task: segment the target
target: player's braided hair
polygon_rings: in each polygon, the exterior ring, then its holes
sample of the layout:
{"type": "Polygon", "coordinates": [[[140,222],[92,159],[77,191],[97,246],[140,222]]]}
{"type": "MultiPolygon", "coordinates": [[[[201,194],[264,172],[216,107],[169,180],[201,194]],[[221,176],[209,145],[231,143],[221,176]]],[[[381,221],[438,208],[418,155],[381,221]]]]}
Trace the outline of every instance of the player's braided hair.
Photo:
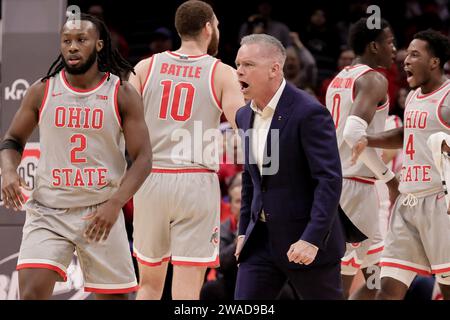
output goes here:
{"type": "MultiPolygon", "coordinates": [[[[104,44],[103,48],[98,53],[97,61],[99,70],[103,72],[108,72],[117,75],[120,79],[121,84],[122,82],[122,77],[130,72],[135,74],[134,69],[130,63],[121,56],[117,49],[112,47],[110,33],[107,27],[103,21],[91,15],[82,13],[79,20],[92,22],[95,26],[99,34],[99,39],[103,40],[104,44]]],[[[61,53],[53,63],[48,71],[47,75],[40,81],[44,81],[47,79],[54,76],[64,68],[63,57],[61,53]]]]}

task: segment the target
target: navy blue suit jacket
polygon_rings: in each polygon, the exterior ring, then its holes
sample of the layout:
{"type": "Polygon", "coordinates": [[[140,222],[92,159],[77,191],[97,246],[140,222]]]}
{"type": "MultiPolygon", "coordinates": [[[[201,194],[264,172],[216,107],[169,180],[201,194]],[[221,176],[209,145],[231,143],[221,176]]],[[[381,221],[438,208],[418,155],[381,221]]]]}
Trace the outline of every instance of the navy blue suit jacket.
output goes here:
{"type": "MultiPolygon", "coordinates": [[[[239,235],[246,235],[245,242],[238,260],[243,261],[246,255],[251,254],[251,243],[252,231],[259,217],[261,210],[265,212],[272,254],[278,262],[290,268],[304,268],[305,266],[288,262],[287,251],[292,244],[301,239],[320,247],[314,263],[309,266],[338,262],[344,253],[345,247],[344,236],[337,210],[341,193],[342,181],[342,173],[333,120],[327,109],[307,93],[287,83],[274,113],[270,129],[279,129],[279,140],[273,138],[269,132],[266,144],[265,162],[272,161],[264,165],[262,177],[255,162],[249,164],[251,148],[248,134],[242,136],[245,156],[245,164],[242,179],[242,198],[239,228],[239,235]],[[278,146],[279,152],[279,162],[278,171],[271,175],[265,175],[270,167],[274,165],[274,155],[278,146]]],[[[254,113],[249,104],[239,109],[236,115],[236,123],[244,133],[253,126],[254,113]]]]}

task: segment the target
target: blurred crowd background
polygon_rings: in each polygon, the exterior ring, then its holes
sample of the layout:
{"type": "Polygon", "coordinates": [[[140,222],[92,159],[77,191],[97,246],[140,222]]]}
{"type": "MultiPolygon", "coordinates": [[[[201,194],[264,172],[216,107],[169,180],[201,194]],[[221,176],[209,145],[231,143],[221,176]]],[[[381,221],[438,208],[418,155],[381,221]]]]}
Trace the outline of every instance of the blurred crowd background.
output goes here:
{"type": "MultiPolygon", "coordinates": [[[[280,0],[220,1],[206,1],[212,5],[219,20],[220,42],[218,58],[233,66],[241,37],[254,33],[267,33],[279,39],[287,49],[287,58],[284,71],[287,80],[315,97],[324,104],[326,90],[333,77],[344,67],[352,64],[355,55],[347,45],[349,27],[360,18],[368,16],[367,9],[370,5],[377,5],[380,9],[381,16],[390,23],[395,34],[397,52],[396,61],[389,70],[379,69],[389,80],[390,114],[397,115],[402,121],[406,97],[409,91],[403,67],[407,46],[416,32],[430,27],[450,36],[450,0],[421,0],[385,1],[349,0],[333,1],[291,1],[280,0]]],[[[183,1],[145,2],[135,0],[119,1],[69,0],[68,3],[80,6],[82,11],[96,15],[105,20],[113,34],[113,39],[123,56],[134,65],[141,59],[166,50],[176,50],[180,43],[174,27],[173,17],[176,9],[183,1]]],[[[241,198],[241,186],[242,156],[238,140],[227,122],[223,122],[220,128],[223,134],[223,144],[219,174],[222,194],[220,244],[220,268],[209,270],[201,294],[201,300],[233,299],[237,268],[234,255],[241,198]]],[[[406,299],[439,299],[433,278],[417,277],[406,299]]],[[[298,299],[288,282],[278,299],[298,299]]],[[[132,202],[125,211],[128,216],[128,227],[131,228],[132,214],[132,202]]],[[[163,299],[170,299],[170,279],[166,284],[163,299]]],[[[450,78],[450,61],[445,68],[450,78]]]]}
{"type": "MultiPolygon", "coordinates": [[[[347,46],[347,38],[350,25],[361,17],[368,16],[367,9],[371,4],[380,7],[381,17],[389,21],[396,36],[397,60],[390,70],[384,71],[390,82],[391,114],[402,116],[407,87],[402,67],[406,47],[416,31],[432,28],[448,35],[450,31],[450,0],[424,0],[382,1],[353,0],[331,1],[301,1],[297,2],[281,0],[275,1],[260,0],[240,1],[232,0],[228,1],[208,0],[215,10],[219,20],[220,38],[219,58],[226,63],[233,65],[241,36],[252,33],[268,33],[278,38],[288,49],[288,57],[285,69],[286,78],[297,86],[308,91],[323,102],[327,86],[334,75],[343,67],[351,63],[355,55],[347,46]]],[[[122,53],[132,64],[136,64],[140,59],[165,50],[176,49],[180,42],[175,30],[173,19],[176,8],[182,1],[145,2],[134,0],[121,1],[69,0],[67,4],[80,6],[81,10],[99,16],[105,20],[113,33],[114,41],[122,53]]],[[[450,72],[448,63],[446,69],[450,72]]]]}
{"type": "MultiPolygon", "coordinates": [[[[382,17],[389,22],[396,37],[397,58],[390,70],[380,70],[389,79],[390,113],[399,116],[402,120],[406,96],[409,91],[403,69],[403,61],[406,55],[406,48],[416,31],[432,28],[450,36],[450,0],[404,0],[400,1],[386,0],[295,1],[291,0],[264,1],[260,0],[209,0],[219,20],[220,42],[218,58],[234,67],[234,61],[242,36],[253,33],[268,33],[278,38],[287,47],[287,59],[284,70],[286,79],[298,87],[307,91],[323,103],[327,87],[335,75],[344,67],[350,65],[355,57],[354,53],[347,45],[348,28],[361,17],[368,17],[367,8],[371,5],[378,5],[382,17]]],[[[180,43],[174,27],[175,10],[184,0],[154,1],[130,0],[124,1],[68,0],[68,5],[78,5],[82,11],[103,18],[112,33],[113,42],[125,58],[134,65],[141,59],[166,50],[176,50],[180,43]]],[[[242,162],[242,156],[237,139],[231,132],[230,126],[225,122],[220,125],[223,135],[222,161],[219,173],[222,195],[221,220],[221,267],[208,273],[201,299],[232,299],[237,268],[233,254],[239,217],[242,162]],[[234,150],[230,156],[225,150],[234,150]]],[[[131,200],[124,209],[131,246],[133,205],[131,200]]],[[[295,293],[287,285],[280,298],[295,299],[295,293]]],[[[426,282],[426,292],[433,292],[433,283],[426,282]]],[[[166,283],[165,297],[170,297],[170,283],[166,283]]],[[[450,62],[446,62],[446,73],[450,76],[450,62]]],[[[2,12],[0,7],[0,34],[2,12]]]]}

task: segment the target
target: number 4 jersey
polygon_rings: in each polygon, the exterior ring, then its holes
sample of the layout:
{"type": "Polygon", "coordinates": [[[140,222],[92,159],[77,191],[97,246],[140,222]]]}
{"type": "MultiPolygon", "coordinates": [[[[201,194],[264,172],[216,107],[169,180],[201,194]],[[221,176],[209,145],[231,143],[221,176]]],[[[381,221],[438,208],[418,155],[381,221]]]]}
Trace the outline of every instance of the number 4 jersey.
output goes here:
{"type": "MultiPolygon", "coordinates": [[[[355,97],[355,83],[359,77],[367,73],[375,70],[366,65],[358,64],[357,65],[346,67],[335,77],[328,87],[326,95],[326,106],[333,118],[335,125],[338,145],[344,177],[375,177],[372,172],[362,161],[358,161],[355,165],[351,165],[351,159],[352,151],[350,146],[344,141],[343,132],[348,117],[352,112],[353,104],[355,97]]],[[[366,132],[369,134],[384,131],[385,124],[389,108],[389,101],[387,97],[386,103],[377,107],[377,110],[372,120],[368,125],[366,132]]],[[[378,149],[377,152],[380,156],[381,153],[378,149]]]]}
{"type": "Polygon", "coordinates": [[[145,119],[149,129],[153,153],[153,170],[160,170],[210,170],[217,171],[219,163],[217,139],[222,137],[217,135],[222,110],[214,88],[214,80],[215,68],[220,61],[209,55],[193,56],[182,55],[169,51],[152,55],[147,77],[142,90],[142,94],[144,103],[145,119]]]}
{"type": "Polygon", "coordinates": [[[109,199],[119,186],[126,169],[126,162],[124,154],[125,146],[117,102],[117,95],[120,83],[119,78],[114,75],[105,74],[96,87],[86,90],[74,89],[67,80],[63,69],[59,74],[47,80],[44,98],[39,113],[40,157],[36,174],[36,186],[32,193],[31,197],[48,207],[57,208],[68,208],[89,206],[101,203],[109,199]]]}
{"type": "Polygon", "coordinates": [[[450,80],[447,80],[440,88],[428,94],[422,94],[420,87],[409,94],[406,101],[404,116],[403,166],[402,167],[399,189],[401,193],[418,193],[442,188],[441,179],[433,161],[432,153],[427,144],[429,136],[438,132],[444,132],[450,135],[450,127],[448,124],[449,118],[445,123],[442,117],[441,112],[442,105],[450,106],[450,80]]]}

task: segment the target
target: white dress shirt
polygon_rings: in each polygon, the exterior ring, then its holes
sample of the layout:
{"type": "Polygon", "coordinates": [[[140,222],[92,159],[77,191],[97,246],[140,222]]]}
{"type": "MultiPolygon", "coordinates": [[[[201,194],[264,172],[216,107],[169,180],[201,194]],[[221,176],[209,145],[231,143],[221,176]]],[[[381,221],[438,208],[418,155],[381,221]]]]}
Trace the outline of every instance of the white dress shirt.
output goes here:
{"type": "Polygon", "coordinates": [[[267,105],[263,110],[258,109],[252,99],[250,106],[255,113],[253,125],[251,135],[251,151],[253,155],[257,165],[259,169],[260,174],[262,174],[264,155],[265,148],[268,134],[274,113],[282,93],[285,87],[286,83],[284,78],[281,85],[267,105]]]}
{"type": "MultiPolygon", "coordinates": [[[[260,175],[262,175],[263,170],[264,155],[267,138],[270,128],[272,120],[274,114],[282,93],[285,87],[286,83],[285,79],[283,79],[282,83],[272,98],[266,106],[261,111],[257,106],[252,99],[250,106],[255,113],[254,118],[253,125],[251,133],[251,151],[253,155],[257,165],[259,169],[260,175]]],[[[266,216],[264,210],[262,210],[260,217],[261,220],[265,222],[266,220],[266,216]]]]}

